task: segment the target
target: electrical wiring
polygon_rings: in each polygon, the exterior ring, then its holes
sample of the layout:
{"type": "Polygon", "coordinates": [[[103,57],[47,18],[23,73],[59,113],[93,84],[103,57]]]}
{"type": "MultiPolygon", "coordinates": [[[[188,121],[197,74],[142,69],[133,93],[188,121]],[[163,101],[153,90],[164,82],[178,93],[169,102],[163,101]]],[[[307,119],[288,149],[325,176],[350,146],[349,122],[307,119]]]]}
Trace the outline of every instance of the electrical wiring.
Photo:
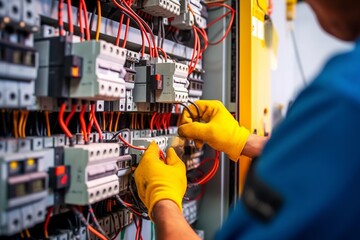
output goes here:
{"type": "Polygon", "coordinates": [[[85,30],[86,40],[90,40],[90,32],[89,25],[88,14],[86,5],[85,0],[80,0],[80,4],[81,3],[84,16],[85,24],[85,30]]]}
{"type": "Polygon", "coordinates": [[[91,132],[91,130],[94,124],[94,118],[97,117],[93,115],[92,108],[93,107],[91,103],[90,105],[90,109],[89,118],[89,123],[87,129],[87,134],[90,134],[91,132]]]}
{"type": "Polygon", "coordinates": [[[91,110],[94,121],[94,124],[99,136],[99,141],[102,142],[103,138],[102,131],[96,117],[95,110],[95,104],[91,104],[91,110]]]}
{"type": "Polygon", "coordinates": [[[88,206],[88,210],[97,230],[100,231],[101,234],[105,237],[107,238],[105,239],[110,239],[100,225],[98,221],[90,204],[88,206]]]}
{"type": "Polygon", "coordinates": [[[144,113],[141,113],[141,129],[144,129],[144,113]]]}
{"type": "Polygon", "coordinates": [[[114,132],[118,131],[117,130],[120,117],[121,112],[117,112],[116,120],[115,123],[114,128],[114,132]]]}
{"type": "Polygon", "coordinates": [[[17,126],[17,131],[20,138],[23,138],[22,131],[21,131],[24,118],[24,112],[22,111],[20,111],[20,117],[19,124],[17,126]]]}
{"type": "Polygon", "coordinates": [[[52,205],[50,208],[49,206],[45,219],[44,226],[43,231],[44,229],[44,235],[46,239],[49,238],[48,231],[48,227],[50,220],[50,218],[52,214],[54,208],[52,205]]]}
{"type": "Polygon", "coordinates": [[[164,56],[164,57],[166,60],[167,62],[168,57],[166,53],[161,47],[157,47],[159,51],[160,50],[161,51],[164,56]]]}
{"type": "Polygon", "coordinates": [[[198,106],[193,102],[190,100],[188,100],[189,103],[195,107],[197,114],[197,121],[200,122],[201,120],[200,110],[198,106]]]}
{"type": "Polygon", "coordinates": [[[145,33],[145,37],[147,38],[149,45],[150,56],[153,57],[157,57],[159,56],[158,53],[156,46],[155,37],[147,23],[141,18],[137,16],[137,15],[134,11],[125,0],[121,3],[126,7],[121,6],[116,0],[112,0],[112,1],[115,5],[116,6],[133,18],[138,24],[142,32],[145,33]],[[147,35],[148,32],[152,41],[153,46],[151,45],[151,41],[149,40],[149,36],[147,35]]]}
{"type": "Polygon", "coordinates": [[[63,120],[65,110],[66,108],[66,103],[64,103],[66,102],[62,103],[59,111],[58,120],[60,126],[62,130],[68,138],[72,139],[73,135],[72,134],[69,130],[65,123],[64,122],[64,118],[63,120]]]}
{"type": "MultiPolygon", "coordinates": [[[[112,1],[115,5],[116,6],[124,12],[126,13],[134,19],[137,23],[139,27],[141,32],[142,42],[142,56],[144,56],[145,49],[145,45],[144,38],[143,38],[145,30],[143,25],[142,24],[140,20],[137,16],[127,9],[119,4],[116,0],[112,0],[112,1]]],[[[150,52],[151,54],[151,43],[149,38],[147,34],[145,34],[145,36],[148,42],[150,52]]]]}
{"type": "Polygon", "coordinates": [[[68,22],[68,26],[70,35],[73,35],[74,31],[73,20],[72,9],[72,5],[71,0],[67,0],[67,6],[68,22]]]}
{"type": "Polygon", "coordinates": [[[59,31],[59,35],[62,36],[64,35],[64,31],[63,14],[63,0],[59,0],[58,3],[58,21],[59,31]]]}
{"type": "Polygon", "coordinates": [[[113,122],[114,112],[110,112],[110,117],[109,128],[109,132],[112,132],[112,128],[113,122]]]}
{"type": "Polygon", "coordinates": [[[147,148],[135,146],[129,143],[119,134],[118,136],[121,141],[128,147],[136,150],[143,150],[145,151],[146,149],[147,148]]]}
{"type": "Polygon", "coordinates": [[[145,212],[140,213],[140,212],[135,209],[134,208],[133,204],[128,203],[123,200],[119,195],[115,195],[115,197],[116,201],[117,201],[122,205],[128,209],[136,215],[143,218],[148,219],[149,219],[148,214],[145,212]]]}
{"type": "Polygon", "coordinates": [[[95,235],[101,240],[107,240],[107,238],[100,233],[89,224],[88,223],[83,215],[79,210],[74,207],[72,207],[72,210],[75,214],[80,220],[88,229],[91,232],[95,235]]]}
{"type": "Polygon", "coordinates": [[[65,120],[66,127],[67,126],[68,126],[70,121],[74,115],[77,109],[77,103],[73,103],[71,109],[70,113],[68,115],[65,120]]]}
{"type": "Polygon", "coordinates": [[[122,46],[122,48],[125,48],[126,46],[127,40],[129,29],[130,22],[130,18],[128,16],[126,23],[126,27],[125,31],[124,40],[122,46]]]}
{"type": "Polygon", "coordinates": [[[199,180],[193,183],[189,183],[188,186],[189,187],[191,187],[193,185],[201,185],[206,183],[213,178],[213,177],[216,173],[218,169],[220,160],[219,161],[220,156],[220,152],[219,151],[215,151],[215,157],[213,158],[208,158],[203,160],[198,167],[199,167],[210,161],[214,161],[214,163],[212,167],[208,173],[199,180]]]}
{"type": "Polygon", "coordinates": [[[25,139],[26,137],[26,130],[27,120],[29,115],[29,111],[25,111],[24,119],[22,127],[22,134],[25,139]]]}
{"type": "Polygon", "coordinates": [[[119,46],[120,38],[122,27],[123,22],[124,18],[124,14],[121,14],[119,22],[119,24],[116,40],[115,45],[118,46],[119,46]]]}
{"type": "Polygon", "coordinates": [[[191,119],[196,119],[193,114],[188,107],[188,106],[183,103],[177,103],[181,105],[189,112],[191,119]]]}
{"type": "Polygon", "coordinates": [[[31,238],[31,235],[29,230],[27,229],[25,229],[25,233],[27,238],[31,238]]]}
{"type": "Polygon", "coordinates": [[[228,26],[226,30],[224,35],[218,40],[215,42],[208,42],[209,45],[216,45],[223,41],[228,35],[231,31],[232,25],[234,21],[235,17],[236,11],[228,5],[224,3],[210,3],[205,6],[208,8],[208,9],[216,7],[223,7],[228,9],[229,11],[208,24],[207,26],[208,28],[221,19],[231,13],[231,15],[228,26]]]}
{"type": "Polygon", "coordinates": [[[104,126],[102,126],[105,132],[106,130],[106,113],[104,110],[102,113],[102,125],[104,126]]]}
{"type": "Polygon", "coordinates": [[[80,124],[82,131],[85,144],[88,144],[88,137],[86,125],[85,120],[84,116],[85,118],[86,107],[86,103],[83,103],[81,109],[80,115],[79,116],[80,124]]]}
{"type": "Polygon", "coordinates": [[[79,1],[78,14],[78,21],[80,32],[80,40],[83,41],[84,39],[84,31],[83,24],[82,13],[83,9],[82,9],[83,7],[81,1],[79,1]]]}
{"type": "Polygon", "coordinates": [[[100,34],[101,20],[102,16],[101,15],[101,1],[99,0],[97,0],[97,8],[98,16],[97,21],[96,36],[95,38],[97,42],[99,39],[100,34]]]}
{"type": "Polygon", "coordinates": [[[51,135],[50,123],[49,116],[49,111],[45,111],[44,114],[45,114],[46,128],[47,136],[50,137],[51,135]]]}

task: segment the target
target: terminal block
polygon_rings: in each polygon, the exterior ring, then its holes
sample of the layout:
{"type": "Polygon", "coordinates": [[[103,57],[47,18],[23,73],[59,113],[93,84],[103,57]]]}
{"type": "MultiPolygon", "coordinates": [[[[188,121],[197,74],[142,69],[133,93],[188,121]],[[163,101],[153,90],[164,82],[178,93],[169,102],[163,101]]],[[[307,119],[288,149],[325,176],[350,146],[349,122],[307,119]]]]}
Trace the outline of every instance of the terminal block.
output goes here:
{"type": "Polygon", "coordinates": [[[188,66],[181,63],[171,62],[166,62],[162,63],[156,63],[156,69],[155,74],[162,76],[162,89],[156,89],[156,102],[162,103],[166,103],[187,102],[188,100],[188,92],[187,87],[189,84],[187,79],[188,71],[188,66]]]}
{"type": "Polygon", "coordinates": [[[191,29],[195,23],[197,27],[202,28],[206,28],[207,22],[205,17],[203,16],[207,16],[202,12],[206,11],[206,8],[204,9],[202,4],[201,4],[200,0],[181,0],[180,2],[181,6],[180,11],[180,15],[175,17],[174,18],[171,22],[171,25],[176,27],[182,30],[186,30],[191,29]],[[192,13],[189,9],[188,6],[190,6],[192,10],[192,13]]]}
{"type": "Polygon", "coordinates": [[[75,56],[71,54],[74,38],[69,36],[61,36],[59,37],[52,37],[36,39],[35,46],[39,52],[40,57],[39,60],[39,64],[38,77],[36,81],[36,96],[46,97],[65,98],[70,97],[70,82],[79,79],[82,75],[83,61],[79,56],[75,56]]]}
{"type": "Polygon", "coordinates": [[[115,101],[113,105],[113,111],[134,111],[133,91],[135,84],[136,72],[135,65],[139,63],[140,59],[140,57],[139,53],[132,51],[127,50],[126,60],[124,65],[126,72],[126,74],[124,78],[126,91],[125,98],[118,100],[120,101],[115,101]]]}
{"type": "Polygon", "coordinates": [[[139,7],[143,11],[153,16],[165,17],[165,18],[177,16],[180,14],[180,4],[179,0],[144,0],[142,1],[138,1],[137,4],[138,9],[139,7]]]}
{"type": "Polygon", "coordinates": [[[1,1],[0,14],[0,22],[1,20],[0,32],[0,107],[5,107],[16,108],[32,106],[35,102],[34,93],[34,80],[36,79],[38,62],[38,56],[36,51],[33,46],[33,33],[37,31],[40,25],[39,16],[35,10],[34,1],[13,0],[15,1],[1,1]]]}
{"type": "MultiPolygon", "coordinates": [[[[167,150],[168,142],[168,137],[164,136],[157,136],[155,137],[146,137],[134,138],[132,139],[132,143],[133,145],[142,147],[146,148],[154,141],[159,147],[161,151],[165,152],[166,148],[167,150]]],[[[131,154],[135,154],[137,157],[137,161],[139,161],[144,151],[133,149],[131,149],[131,154]]]]}
{"type": "Polygon", "coordinates": [[[135,83],[135,90],[134,88],[135,95],[134,102],[166,103],[171,103],[188,102],[188,92],[187,88],[189,83],[187,79],[188,69],[187,65],[170,61],[163,62],[159,61],[155,63],[144,62],[145,64],[137,67],[137,77],[135,83]]]}
{"type": "Polygon", "coordinates": [[[11,27],[16,30],[20,30],[24,32],[28,32],[29,33],[38,31],[40,24],[40,18],[35,9],[35,2],[33,1],[16,0],[6,1],[2,0],[0,10],[0,20],[2,23],[2,27],[11,27]]]}
{"type": "Polygon", "coordinates": [[[78,79],[72,80],[70,84],[70,98],[79,98],[89,100],[118,100],[121,98],[125,98],[125,82],[124,78],[126,74],[124,66],[126,59],[126,49],[118,47],[110,43],[103,41],[98,41],[93,40],[73,44],[72,51],[72,55],[80,56],[83,60],[83,71],[82,76],[78,79]]]}
{"type": "MultiPolygon", "coordinates": [[[[98,220],[99,224],[104,231],[107,235],[112,236],[114,235],[122,229],[127,226],[133,222],[133,216],[131,212],[127,209],[123,208],[125,209],[120,209],[112,213],[102,217],[98,218],[98,220]]],[[[89,240],[94,240],[98,239],[94,234],[90,233],[89,240]]]]}
{"type": "Polygon", "coordinates": [[[119,194],[122,183],[120,183],[119,176],[125,176],[130,174],[132,158],[130,155],[120,155],[120,145],[117,143],[95,143],[90,145],[76,145],[73,147],[65,148],[64,156],[66,165],[70,166],[71,180],[69,189],[65,195],[65,201],[67,204],[84,205],[91,204],[110,197],[119,194]]]}
{"type": "Polygon", "coordinates": [[[47,206],[48,188],[48,176],[47,172],[50,167],[54,166],[54,153],[53,149],[44,149],[39,151],[17,152],[0,156],[1,177],[0,184],[0,235],[12,235],[21,231],[26,228],[30,228],[39,223],[44,221],[47,206]]]}

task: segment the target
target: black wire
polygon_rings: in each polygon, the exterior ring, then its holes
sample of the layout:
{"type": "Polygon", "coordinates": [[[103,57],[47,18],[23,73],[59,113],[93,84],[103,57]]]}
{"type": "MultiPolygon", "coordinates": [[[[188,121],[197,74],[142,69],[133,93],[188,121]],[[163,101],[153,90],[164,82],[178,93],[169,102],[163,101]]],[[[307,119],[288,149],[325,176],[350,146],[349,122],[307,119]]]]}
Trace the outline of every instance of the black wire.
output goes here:
{"type": "Polygon", "coordinates": [[[177,103],[183,106],[189,113],[191,118],[194,120],[195,120],[195,117],[194,116],[188,107],[188,106],[183,103],[177,103]]]}
{"type": "Polygon", "coordinates": [[[97,7],[95,6],[94,5],[94,9],[91,16],[90,21],[90,25],[89,26],[91,32],[93,24],[94,19],[94,15],[95,15],[97,11],[97,7]]]}
{"type": "Polygon", "coordinates": [[[188,100],[189,103],[193,105],[196,109],[198,118],[198,122],[200,122],[201,121],[200,110],[198,106],[193,102],[190,100],[188,100]]]}
{"type": "Polygon", "coordinates": [[[301,60],[297,43],[294,30],[292,28],[290,31],[292,40],[295,53],[296,60],[298,65],[302,80],[304,85],[306,86],[307,84],[303,67],[301,60]]]}
{"type": "Polygon", "coordinates": [[[126,131],[127,133],[128,131],[130,141],[129,139],[129,142],[131,142],[131,130],[129,128],[125,128],[123,129],[122,129],[116,132],[111,139],[111,140],[115,140],[117,136],[121,133],[126,131]]]}
{"type": "Polygon", "coordinates": [[[89,211],[95,225],[97,229],[98,230],[100,231],[102,235],[104,235],[108,240],[109,238],[103,229],[100,225],[94,213],[94,211],[89,203],[88,208],[89,208],[88,211],[89,211]]]}

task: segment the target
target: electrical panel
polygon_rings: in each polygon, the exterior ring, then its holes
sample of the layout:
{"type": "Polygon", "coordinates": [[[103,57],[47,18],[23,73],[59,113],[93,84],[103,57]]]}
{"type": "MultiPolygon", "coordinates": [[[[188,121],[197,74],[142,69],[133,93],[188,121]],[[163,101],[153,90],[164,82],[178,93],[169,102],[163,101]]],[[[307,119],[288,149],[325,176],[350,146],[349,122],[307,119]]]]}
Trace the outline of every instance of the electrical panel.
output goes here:
{"type": "MultiPolygon", "coordinates": [[[[26,239],[129,239],[139,231],[149,240],[152,234],[141,226],[150,224],[146,208],[138,197],[133,174],[144,152],[151,142],[156,142],[164,156],[168,147],[173,147],[187,167],[187,176],[190,181],[183,203],[184,217],[194,229],[198,218],[198,209],[204,189],[203,185],[210,180],[217,158],[209,165],[204,159],[204,150],[196,148],[191,140],[179,138],[177,131],[182,111],[202,97],[205,80],[203,61],[207,43],[207,20],[208,16],[206,2],[201,0],[152,0],[120,1],[100,0],[96,1],[22,0],[0,1],[0,211],[0,239],[26,239]]],[[[204,238],[204,231],[197,229],[198,235],[204,238]]]]}

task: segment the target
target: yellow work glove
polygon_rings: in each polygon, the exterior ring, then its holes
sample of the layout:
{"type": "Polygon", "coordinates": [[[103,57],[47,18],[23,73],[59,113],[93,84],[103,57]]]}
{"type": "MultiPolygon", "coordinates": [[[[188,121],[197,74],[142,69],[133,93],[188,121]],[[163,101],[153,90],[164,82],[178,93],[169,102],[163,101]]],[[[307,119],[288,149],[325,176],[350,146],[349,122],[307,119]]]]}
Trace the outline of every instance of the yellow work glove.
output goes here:
{"type": "Polygon", "coordinates": [[[148,209],[148,213],[150,218],[154,205],[159,201],[165,199],[171,200],[176,203],[182,212],[182,200],[185,193],[187,185],[186,168],[184,164],[176,154],[173,148],[168,148],[166,155],[166,160],[165,162],[160,159],[160,150],[158,146],[155,142],[152,142],[144,153],[140,162],[134,173],[138,194],[142,201],[148,209]]]}
{"type": "Polygon", "coordinates": [[[198,116],[196,109],[193,105],[189,105],[190,114],[187,109],[184,109],[178,131],[180,136],[190,139],[195,140],[197,147],[201,147],[204,142],[211,146],[214,149],[226,153],[231,160],[236,161],[238,160],[246,143],[249,133],[249,132],[246,128],[239,126],[239,124],[221,102],[216,100],[199,100],[195,102],[199,109],[201,122],[197,122],[198,116]],[[195,119],[191,119],[192,115],[195,119]]]}

